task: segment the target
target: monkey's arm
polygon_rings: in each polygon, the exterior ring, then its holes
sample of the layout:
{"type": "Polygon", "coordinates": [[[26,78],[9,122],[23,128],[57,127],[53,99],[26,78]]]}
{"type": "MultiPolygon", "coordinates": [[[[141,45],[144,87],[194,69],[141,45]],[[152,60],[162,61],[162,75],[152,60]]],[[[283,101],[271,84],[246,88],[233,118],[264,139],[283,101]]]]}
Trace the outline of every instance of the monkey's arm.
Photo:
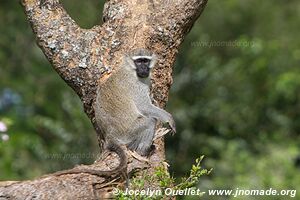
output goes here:
{"type": "Polygon", "coordinates": [[[176,133],[176,127],[175,122],[171,114],[160,108],[153,105],[154,104],[150,104],[146,107],[142,107],[140,108],[140,112],[144,115],[148,117],[152,117],[164,123],[168,123],[170,127],[171,128],[173,133],[176,133]]]}

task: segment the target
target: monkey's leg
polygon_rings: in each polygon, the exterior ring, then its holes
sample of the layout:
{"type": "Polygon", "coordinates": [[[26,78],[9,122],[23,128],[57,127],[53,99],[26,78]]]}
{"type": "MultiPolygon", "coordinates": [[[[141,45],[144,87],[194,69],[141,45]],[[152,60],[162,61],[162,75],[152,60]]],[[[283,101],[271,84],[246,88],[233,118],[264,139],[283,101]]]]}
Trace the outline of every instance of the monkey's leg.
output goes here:
{"type": "Polygon", "coordinates": [[[155,132],[155,130],[156,120],[152,118],[147,118],[145,117],[142,123],[142,127],[144,127],[144,129],[140,129],[140,131],[136,134],[134,139],[127,145],[130,150],[135,151],[139,154],[143,156],[147,156],[153,150],[152,145],[155,132]]]}

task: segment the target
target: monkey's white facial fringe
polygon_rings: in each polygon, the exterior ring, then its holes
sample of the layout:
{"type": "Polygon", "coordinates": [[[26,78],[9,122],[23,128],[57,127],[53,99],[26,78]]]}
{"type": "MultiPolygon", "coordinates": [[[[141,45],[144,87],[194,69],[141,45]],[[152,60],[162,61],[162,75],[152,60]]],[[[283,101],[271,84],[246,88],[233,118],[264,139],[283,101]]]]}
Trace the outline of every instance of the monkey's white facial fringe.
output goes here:
{"type": "Polygon", "coordinates": [[[141,59],[145,59],[152,60],[153,57],[151,56],[133,56],[132,59],[134,60],[141,59]]]}

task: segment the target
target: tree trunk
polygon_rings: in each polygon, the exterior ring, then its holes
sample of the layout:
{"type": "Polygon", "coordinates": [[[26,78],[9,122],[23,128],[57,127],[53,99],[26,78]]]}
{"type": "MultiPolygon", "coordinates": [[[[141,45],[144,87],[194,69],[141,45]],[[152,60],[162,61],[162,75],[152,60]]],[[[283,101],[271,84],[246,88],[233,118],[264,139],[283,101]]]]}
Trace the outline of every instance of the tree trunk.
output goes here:
{"type": "MultiPolygon", "coordinates": [[[[83,103],[85,111],[96,129],[93,105],[95,101],[97,84],[101,84],[100,79],[107,72],[116,70],[121,62],[125,52],[137,48],[146,48],[151,50],[159,56],[157,64],[152,75],[151,94],[154,104],[164,107],[168,99],[168,94],[172,81],[172,69],[179,47],[185,36],[189,32],[195,21],[201,14],[208,0],[108,0],[105,4],[103,14],[103,26],[95,26],[90,29],[82,29],[71,19],[58,0],[21,0],[28,19],[36,36],[38,44],[56,71],[61,77],[78,95],[83,103]]],[[[50,174],[31,181],[0,182],[0,199],[101,199],[110,195],[111,188],[123,182],[119,177],[104,178],[87,174],[70,174],[55,176],[50,174]]],[[[151,163],[147,164],[131,157],[128,160],[128,173],[138,170],[147,170],[152,173],[154,167],[165,161],[164,143],[162,137],[155,140],[156,151],[149,159],[151,163]]],[[[117,166],[118,158],[115,154],[106,153],[91,166],[80,166],[76,168],[85,168],[101,170],[108,170],[117,166]]],[[[103,138],[98,134],[99,145],[102,149],[103,138]]]]}

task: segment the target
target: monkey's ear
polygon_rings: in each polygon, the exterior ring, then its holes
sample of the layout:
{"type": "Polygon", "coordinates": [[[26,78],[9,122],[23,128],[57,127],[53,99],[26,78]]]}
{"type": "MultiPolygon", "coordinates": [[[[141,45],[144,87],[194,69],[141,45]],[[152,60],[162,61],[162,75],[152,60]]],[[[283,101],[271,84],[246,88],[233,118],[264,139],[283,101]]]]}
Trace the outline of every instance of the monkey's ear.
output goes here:
{"type": "Polygon", "coordinates": [[[136,66],[134,62],[131,57],[132,56],[130,56],[126,54],[124,57],[125,67],[130,70],[136,70],[136,66]]]}
{"type": "Polygon", "coordinates": [[[157,56],[155,54],[151,54],[153,55],[150,57],[152,57],[149,67],[150,69],[154,67],[157,62],[157,56]]]}

